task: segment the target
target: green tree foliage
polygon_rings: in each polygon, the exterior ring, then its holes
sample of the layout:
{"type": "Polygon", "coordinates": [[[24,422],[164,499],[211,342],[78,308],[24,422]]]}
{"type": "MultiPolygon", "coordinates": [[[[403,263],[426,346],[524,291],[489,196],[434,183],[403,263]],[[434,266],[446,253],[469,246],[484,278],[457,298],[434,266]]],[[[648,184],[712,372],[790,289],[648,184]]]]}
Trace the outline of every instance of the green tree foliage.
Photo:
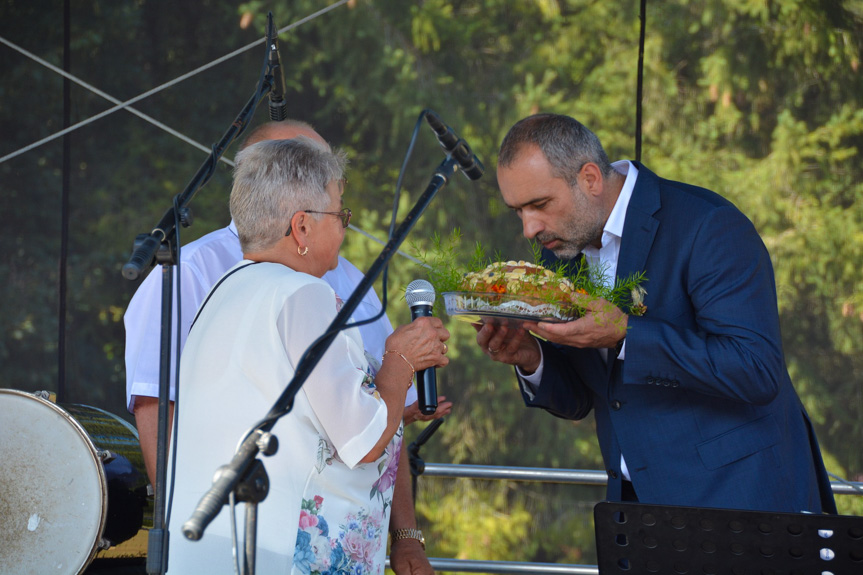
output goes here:
{"type": "MultiPolygon", "coordinates": [[[[861,0],[673,0],[648,3],[643,106],[643,162],[662,176],[704,185],[730,198],[754,221],[774,259],[787,364],[815,424],[831,471],[858,480],[863,479],[863,358],[863,209],[861,205],[861,49],[863,6],[861,0]]],[[[385,240],[396,179],[420,111],[431,107],[471,144],[488,171],[474,183],[458,175],[439,193],[410,236],[419,248],[430,248],[433,236],[461,228],[466,247],[477,241],[508,259],[531,259],[519,222],[499,200],[494,172],[497,147],[510,124],[529,114],[545,110],[573,115],[597,132],[613,159],[634,156],[639,3],[619,0],[351,0],[279,37],[291,116],[312,122],[329,141],[348,150],[351,162],[345,199],[362,231],[385,240]]],[[[119,276],[136,233],[148,232],[205,159],[203,153],[122,110],[71,133],[67,399],[125,414],[122,313],[137,285],[119,276]]],[[[282,28],[334,3],[321,0],[236,1],[142,0],[132,3],[87,0],[72,3],[71,73],[123,100],[132,97],[261,38],[268,9],[282,28]]],[[[0,385],[20,389],[54,389],[57,379],[57,294],[63,148],[59,139],[0,164],[0,216],[3,228],[0,261],[0,385]]],[[[418,503],[433,556],[585,563],[595,561],[589,510],[601,494],[600,488],[459,481],[421,478],[418,503]]],[[[523,407],[511,370],[489,361],[475,346],[472,326],[449,320],[451,366],[439,372],[439,390],[457,403],[453,413],[421,452],[427,461],[601,469],[592,420],[571,423],[523,407]]],[[[261,45],[135,104],[138,108],[206,145],[217,141],[252,93],[265,54],[261,45]]],[[[62,128],[62,79],[6,46],[0,44],[0,158],[62,128]]],[[[0,35],[58,66],[62,63],[62,4],[55,0],[0,0],[0,35]]],[[[195,225],[181,232],[186,242],[226,223],[230,173],[224,166],[194,200],[195,225]]],[[[443,157],[433,136],[421,125],[398,208],[399,220],[410,210],[443,157]]],[[[393,323],[410,320],[402,299],[406,283],[425,274],[413,261],[397,256],[390,266],[387,293],[393,323]]],[[[85,89],[73,85],[70,104],[73,124],[112,106],[85,89]]],[[[363,269],[379,255],[380,243],[351,232],[342,253],[363,269]]],[[[861,498],[842,497],[839,504],[845,513],[862,513],[861,498]]]]}

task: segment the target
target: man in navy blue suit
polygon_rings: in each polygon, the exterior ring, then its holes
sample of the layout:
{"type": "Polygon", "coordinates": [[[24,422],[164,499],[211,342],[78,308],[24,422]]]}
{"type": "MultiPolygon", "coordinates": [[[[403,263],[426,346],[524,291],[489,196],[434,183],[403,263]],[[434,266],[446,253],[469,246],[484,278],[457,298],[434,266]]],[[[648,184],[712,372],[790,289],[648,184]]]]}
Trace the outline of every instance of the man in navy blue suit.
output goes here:
{"type": "Polygon", "coordinates": [[[730,202],[709,190],[660,178],[638,162],[610,162],[596,135],[568,116],[541,114],[523,119],[512,127],[501,145],[497,174],[503,200],[522,220],[524,236],[542,244],[545,264],[590,262],[603,271],[607,283],[643,271],[646,276],[645,315],[632,317],[607,302],[592,302],[584,317],[567,323],[525,323],[521,329],[486,324],[477,332],[477,342],[493,360],[515,365],[525,403],[566,419],[582,419],[593,409],[599,441],[609,478],[607,499],[673,505],[795,512],[836,512],[835,503],[810,420],[789,379],[781,343],[774,276],[770,256],[750,221],[730,202]]]}

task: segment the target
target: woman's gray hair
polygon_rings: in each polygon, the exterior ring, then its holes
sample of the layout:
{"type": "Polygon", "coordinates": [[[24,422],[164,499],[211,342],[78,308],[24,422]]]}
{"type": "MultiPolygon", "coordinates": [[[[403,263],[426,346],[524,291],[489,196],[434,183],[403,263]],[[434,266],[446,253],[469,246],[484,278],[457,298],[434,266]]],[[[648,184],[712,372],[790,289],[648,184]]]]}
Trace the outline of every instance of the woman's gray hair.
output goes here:
{"type": "Polygon", "coordinates": [[[604,177],[609,177],[613,169],[606,153],[596,135],[582,124],[569,116],[554,114],[537,114],[523,119],[513,125],[502,142],[498,159],[498,167],[508,167],[513,164],[525,145],[536,145],[543,153],[551,166],[553,175],[566,181],[571,186],[576,184],[578,174],[586,163],[595,163],[600,169],[604,177]]]}
{"type": "MultiPolygon", "coordinates": [[[[283,237],[290,224],[290,220],[296,212],[304,210],[325,211],[329,205],[330,199],[326,191],[327,183],[342,179],[347,161],[344,152],[331,149],[325,144],[301,136],[293,139],[261,141],[246,148],[237,154],[230,200],[230,211],[237,228],[243,253],[254,253],[270,248],[283,237]]],[[[324,215],[310,214],[318,220],[324,215]]]]}

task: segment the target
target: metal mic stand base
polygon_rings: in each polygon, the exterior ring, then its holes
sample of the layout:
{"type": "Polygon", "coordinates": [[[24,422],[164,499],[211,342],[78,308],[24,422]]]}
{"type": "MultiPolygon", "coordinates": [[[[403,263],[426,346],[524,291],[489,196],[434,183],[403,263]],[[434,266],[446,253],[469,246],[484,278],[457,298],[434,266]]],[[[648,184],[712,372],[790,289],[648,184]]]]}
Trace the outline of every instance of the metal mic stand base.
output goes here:
{"type": "Polygon", "coordinates": [[[240,481],[236,489],[236,501],[245,503],[245,532],[242,575],[254,575],[255,571],[257,520],[257,504],[265,499],[269,490],[269,479],[261,459],[255,459],[247,473],[240,481]]]}

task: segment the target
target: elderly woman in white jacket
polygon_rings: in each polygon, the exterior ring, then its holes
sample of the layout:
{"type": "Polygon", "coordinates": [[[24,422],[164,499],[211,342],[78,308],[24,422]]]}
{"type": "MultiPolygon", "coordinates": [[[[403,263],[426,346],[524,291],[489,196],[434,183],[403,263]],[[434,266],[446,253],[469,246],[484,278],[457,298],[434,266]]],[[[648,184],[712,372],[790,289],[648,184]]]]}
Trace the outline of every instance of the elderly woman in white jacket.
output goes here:
{"type": "MultiPolygon", "coordinates": [[[[175,484],[170,530],[177,534],[170,543],[169,573],[234,573],[228,513],[221,513],[197,543],[180,537],[180,528],[210,484],[215,468],[229,461],[243,432],[266,414],[292,378],[298,362],[310,343],[322,335],[337,313],[340,302],[322,276],[337,265],[339,251],[351,213],[342,203],[344,156],[309,138],[255,143],[238,154],[230,203],[245,259],[225,274],[206,299],[190,332],[181,361],[175,484]]],[[[292,410],[272,430],[281,443],[277,454],[264,460],[270,479],[270,494],[258,508],[257,569],[259,573],[384,573],[386,540],[401,442],[404,400],[416,370],[445,366],[448,334],[439,319],[428,317],[397,328],[388,338],[382,364],[368,358],[357,328],[340,331],[296,396],[292,410]]]]}

